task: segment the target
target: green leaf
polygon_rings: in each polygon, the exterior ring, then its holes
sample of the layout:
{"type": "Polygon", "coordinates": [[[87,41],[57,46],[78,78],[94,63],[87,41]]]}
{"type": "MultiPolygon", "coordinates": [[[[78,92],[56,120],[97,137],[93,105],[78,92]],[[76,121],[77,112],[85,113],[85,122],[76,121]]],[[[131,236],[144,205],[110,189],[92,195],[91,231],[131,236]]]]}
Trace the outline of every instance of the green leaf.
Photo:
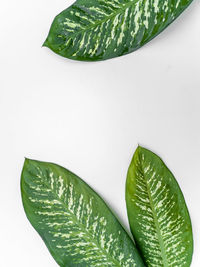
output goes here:
{"type": "Polygon", "coordinates": [[[161,32],[179,16],[193,0],[179,0],[175,1],[167,0],[84,0],[77,0],[73,5],[59,14],[54,20],[47,38],[44,44],[56,53],[64,57],[77,60],[92,61],[103,60],[123,55],[131,52],[139,48],[149,41],[161,32]]]}
{"type": "Polygon", "coordinates": [[[143,256],[147,266],[158,267],[186,267],[190,266],[193,249],[193,243],[191,223],[188,211],[184,199],[183,195],[173,175],[159,157],[150,151],[142,147],[138,147],[134,155],[128,171],[126,186],[126,199],[129,221],[132,233],[143,256]]]}
{"type": "Polygon", "coordinates": [[[63,267],[77,267],[106,266],[143,267],[144,265],[132,241],[120,224],[101,198],[82,180],[69,171],[55,164],[42,162],[26,159],[24,165],[21,178],[21,187],[23,204],[27,216],[32,225],[37,231],[43,239],[52,255],[59,265],[63,267]]]}

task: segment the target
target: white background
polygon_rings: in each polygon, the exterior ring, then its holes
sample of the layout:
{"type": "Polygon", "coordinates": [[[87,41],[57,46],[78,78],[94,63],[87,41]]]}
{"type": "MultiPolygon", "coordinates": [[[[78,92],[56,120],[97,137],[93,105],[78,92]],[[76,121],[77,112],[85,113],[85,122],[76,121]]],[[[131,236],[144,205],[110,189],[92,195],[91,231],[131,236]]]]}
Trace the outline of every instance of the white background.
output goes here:
{"type": "Polygon", "coordinates": [[[0,89],[0,198],[1,208],[0,231],[0,266],[5,267],[17,266],[24,267],[53,267],[57,266],[41,239],[29,223],[23,210],[20,193],[20,175],[23,164],[24,157],[57,163],[71,170],[81,177],[100,193],[118,215],[123,224],[128,229],[124,196],[124,188],[127,170],[133,153],[138,143],[152,150],[161,156],[176,177],[183,191],[192,218],[195,246],[192,267],[200,267],[200,176],[199,172],[200,160],[200,1],[196,0],[173,24],[154,40],[136,52],[123,57],[96,63],[82,63],[65,59],[55,54],[48,49],[40,47],[45,39],[54,16],[66,8],[70,1],[40,0],[31,1],[23,0],[1,2],[0,19],[0,62],[1,66],[0,89]]]}

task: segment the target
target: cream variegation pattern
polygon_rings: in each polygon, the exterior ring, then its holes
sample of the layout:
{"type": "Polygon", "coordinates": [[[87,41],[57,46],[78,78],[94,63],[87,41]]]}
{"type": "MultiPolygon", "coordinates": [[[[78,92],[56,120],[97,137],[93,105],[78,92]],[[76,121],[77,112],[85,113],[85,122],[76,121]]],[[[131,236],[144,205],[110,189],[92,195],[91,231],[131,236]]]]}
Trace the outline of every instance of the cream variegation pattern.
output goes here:
{"type": "Polygon", "coordinates": [[[65,57],[77,60],[84,60],[88,61],[103,60],[123,55],[131,52],[139,48],[156,36],[178,17],[193,0],[179,0],[175,1],[169,0],[77,0],[74,4],[59,14],[54,20],[47,38],[44,44],[55,52],[65,57]]]}
{"type": "Polygon", "coordinates": [[[146,265],[152,267],[189,267],[191,262],[193,247],[192,229],[189,214],[181,191],[173,175],[159,157],[150,151],[141,147],[138,147],[134,155],[128,171],[126,187],[126,200],[129,220],[132,232],[137,244],[141,251],[144,257],[146,265]]]}
{"type": "Polygon", "coordinates": [[[74,174],[58,165],[26,159],[24,165],[21,178],[21,185],[23,205],[28,218],[33,226],[38,232],[46,244],[53,257],[61,267],[88,267],[97,266],[101,267],[105,266],[128,267],[145,267],[133,243],[118,221],[100,197],[82,180],[74,174]]]}

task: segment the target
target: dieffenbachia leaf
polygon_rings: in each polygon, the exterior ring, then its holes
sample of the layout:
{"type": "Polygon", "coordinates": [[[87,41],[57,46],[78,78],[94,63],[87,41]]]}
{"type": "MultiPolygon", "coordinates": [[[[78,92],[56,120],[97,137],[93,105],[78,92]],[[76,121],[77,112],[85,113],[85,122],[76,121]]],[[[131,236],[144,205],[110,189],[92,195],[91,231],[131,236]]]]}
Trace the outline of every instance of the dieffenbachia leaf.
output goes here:
{"type": "Polygon", "coordinates": [[[55,164],[42,162],[26,159],[24,165],[21,178],[21,185],[23,205],[27,216],[30,222],[40,235],[46,244],[53,257],[61,267],[89,267],[93,266],[140,267],[145,267],[132,241],[105,203],[85,182],[69,171],[55,164]]]}
{"type": "Polygon", "coordinates": [[[129,221],[132,233],[136,241],[136,243],[142,254],[146,265],[152,267],[189,267],[191,262],[193,247],[193,241],[191,223],[188,211],[184,199],[183,195],[173,175],[159,157],[150,151],[141,147],[138,147],[134,155],[128,171],[126,186],[126,199],[129,221]]]}
{"type": "Polygon", "coordinates": [[[178,17],[193,0],[119,0],[77,0],[73,5],[59,14],[54,20],[47,38],[44,45],[48,47],[55,52],[64,57],[77,60],[92,61],[103,60],[123,55],[131,52],[139,48],[156,36],[178,17]]]}

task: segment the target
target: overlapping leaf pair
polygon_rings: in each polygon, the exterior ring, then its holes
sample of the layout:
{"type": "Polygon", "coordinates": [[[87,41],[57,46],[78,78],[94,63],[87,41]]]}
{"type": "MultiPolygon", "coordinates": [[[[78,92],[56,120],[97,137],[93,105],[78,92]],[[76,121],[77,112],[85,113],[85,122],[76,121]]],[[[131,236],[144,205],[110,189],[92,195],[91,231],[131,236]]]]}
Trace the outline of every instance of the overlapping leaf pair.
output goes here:
{"type": "Polygon", "coordinates": [[[74,174],[58,165],[26,159],[22,173],[21,180],[22,199],[25,211],[30,222],[40,235],[57,263],[62,267],[110,267],[142,267],[146,266],[159,267],[190,267],[193,245],[191,223],[187,208],[181,191],[173,175],[158,156],[146,149],[138,146],[128,171],[126,189],[126,200],[129,220],[132,233],[139,251],[136,249],[135,245],[121,225],[105,203],[86,183],[74,174]]]}
{"type": "Polygon", "coordinates": [[[62,12],[54,19],[48,36],[44,44],[56,53],[67,58],[78,60],[91,61],[103,60],[123,55],[136,50],[148,42],[161,32],[179,16],[188,6],[193,1],[191,0],[115,0],[77,0],[74,4],[62,12]]]}

